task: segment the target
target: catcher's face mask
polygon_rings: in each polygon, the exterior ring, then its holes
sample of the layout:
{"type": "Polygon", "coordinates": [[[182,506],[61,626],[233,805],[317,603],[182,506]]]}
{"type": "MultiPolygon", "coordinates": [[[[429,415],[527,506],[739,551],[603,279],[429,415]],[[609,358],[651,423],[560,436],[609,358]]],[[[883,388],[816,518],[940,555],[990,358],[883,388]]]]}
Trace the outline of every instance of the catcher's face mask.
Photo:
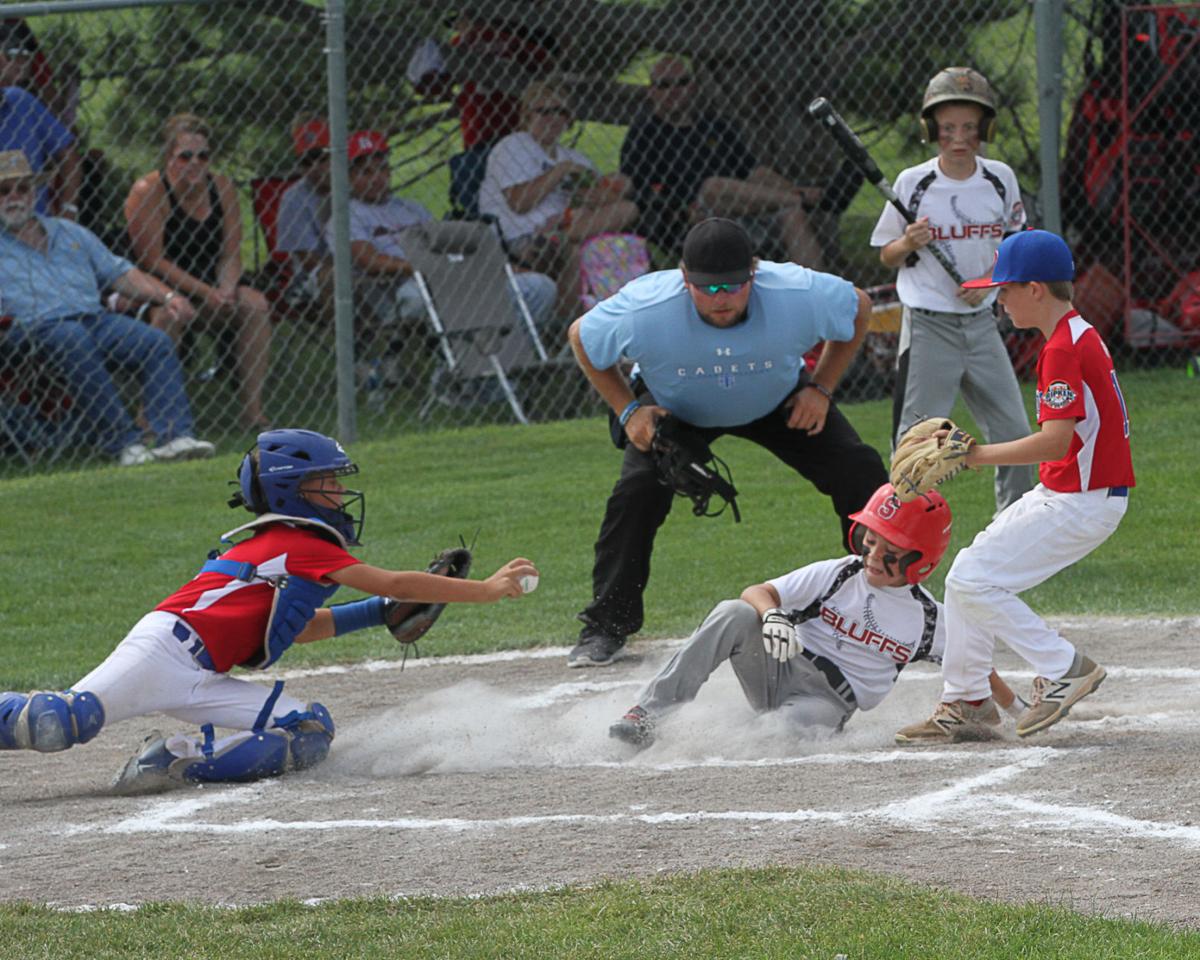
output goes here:
{"type": "Polygon", "coordinates": [[[307,476],[302,480],[298,488],[299,495],[311,505],[317,518],[326,522],[342,533],[350,544],[359,544],[365,516],[365,495],[360,491],[346,488],[341,482],[339,477],[357,473],[357,466],[353,465],[329,471],[325,471],[307,476]]]}

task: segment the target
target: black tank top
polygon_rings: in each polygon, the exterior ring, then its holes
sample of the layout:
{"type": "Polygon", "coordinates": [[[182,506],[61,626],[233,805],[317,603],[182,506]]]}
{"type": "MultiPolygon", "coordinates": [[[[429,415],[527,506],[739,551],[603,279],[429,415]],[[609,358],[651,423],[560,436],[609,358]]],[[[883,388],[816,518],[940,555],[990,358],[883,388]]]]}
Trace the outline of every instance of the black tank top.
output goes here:
{"type": "Polygon", "coordinates": [[[208,179],[210,213],[206,220],[200,221],[187,214],[180,206],[166,177],[160,174],[170,208],[163,230],[163,247],[165,257],[193,276],[212,286],[217,284],[219,266],[224,243],[223,210],[218,191],[212,177],[208,179]]]}

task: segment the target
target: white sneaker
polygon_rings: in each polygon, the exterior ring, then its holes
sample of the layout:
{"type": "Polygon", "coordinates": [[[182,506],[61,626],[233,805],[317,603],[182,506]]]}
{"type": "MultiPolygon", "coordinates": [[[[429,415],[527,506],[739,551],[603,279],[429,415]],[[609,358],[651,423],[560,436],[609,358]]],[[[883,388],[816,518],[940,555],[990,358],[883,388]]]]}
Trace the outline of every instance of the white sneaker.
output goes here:
{"type": "Polygon", "coordinates": [[[214,444],[188,436],[179,436],[165,444],[154,448],[151,455],[154,459],[166,461],[180,460],[201,459],[212,457],[215,452],[214,444]]]}
{"type": "Polygon", "coordinates": [[[118,455],[118,465],[125,467],[150,463],[155,459],[155,455],[141,442],[129,444],[118,455]]]}

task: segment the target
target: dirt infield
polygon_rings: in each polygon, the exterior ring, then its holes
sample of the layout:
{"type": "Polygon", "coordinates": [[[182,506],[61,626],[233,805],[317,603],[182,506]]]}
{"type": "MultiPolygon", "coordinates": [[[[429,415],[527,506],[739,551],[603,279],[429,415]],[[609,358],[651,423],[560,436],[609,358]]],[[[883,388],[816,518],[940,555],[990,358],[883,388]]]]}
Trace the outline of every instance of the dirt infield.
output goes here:
{"type": "MultiPolygon", "coordinates": [[[[854,717],[843,736],[799,741],[770,717],[751,715],[727,666],[715,675],[694,705],[665,723],[659,744],[635,757],[605,733],[671,651],[671,643],[635,643],[635,655],[604,670],[566,670],[565,650],[421,661],[400,673],[393,664],[282,673],[292,694],[328,704],[339,726],[330,761],[312,772],[254,785],[184,789],[157,797],[117,798],[106,795],[107,782],[155,720],[117,723],[92,743],[60,755],[3,754],[4,823],[0,830],[0,898],[72,907],[174,900],[241,905],[286,897],[315,900],[361,895],[476,894],[726,866],[833,864],[890,873],[979,896],[1060,903],[1082,911],[1200,926],[1200,721],[1195,710],[1197,617],[1179,620],[1059,620],[1057,626],[1110,670],[1105,685],[1054,729],[1029,741],[920,749],[895,747],[892,731],[931,709],[940,689],[936,672],[923,663],[908,669],[881,708],[854,717]]],[[[1030,674],[1004,658],[1000,670],[1027,689],[1030,674]]],[[[184,729],[167,719],[164,732],[184,729]]]]}

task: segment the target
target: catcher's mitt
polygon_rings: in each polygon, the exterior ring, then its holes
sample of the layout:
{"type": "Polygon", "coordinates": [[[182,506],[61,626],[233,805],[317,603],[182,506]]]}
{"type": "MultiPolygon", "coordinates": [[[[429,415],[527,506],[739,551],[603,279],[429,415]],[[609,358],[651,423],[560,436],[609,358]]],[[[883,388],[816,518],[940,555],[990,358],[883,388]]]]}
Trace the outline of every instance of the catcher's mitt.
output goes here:
{"type": "MultiPolygon", "coordinates": [[[[434,624],[445,608],[446,603],[415,602],[390,599],[385,604],[384,623],[395,639],[402,644],[415,644],[434,624]]],[[[467,579],[471,567],[472,553],[466,546],[443,550],[428,566],[425,572],[462,579],[467,579]]]]}
{"type": "Polygon", "coordinates": [[[893,456],[890,474],[890,480],[900,501],[909,502],[966,469],[965,457],[977,441],[948,418],[928,418],[915,424],[902,436],[893,456]],[[935,435],[942,431],[948,431],[944,438],[935,435]]]}
{"type": "Polygon", "coordinates": [[[673,415],[667,415],[657,421],[651,452],[662,484],[672,488],[677,495],[691,499],[695,516],[717,516],[724,511],[724,506],[714,512],[709,512],[709,502],[713,494],[720,496],[732,509],[735,522],[740,522],[740,514],[736,501],[737,491],[733,485],[727,465],[713,454],[706,440],[699,434],[673,415]]]}

